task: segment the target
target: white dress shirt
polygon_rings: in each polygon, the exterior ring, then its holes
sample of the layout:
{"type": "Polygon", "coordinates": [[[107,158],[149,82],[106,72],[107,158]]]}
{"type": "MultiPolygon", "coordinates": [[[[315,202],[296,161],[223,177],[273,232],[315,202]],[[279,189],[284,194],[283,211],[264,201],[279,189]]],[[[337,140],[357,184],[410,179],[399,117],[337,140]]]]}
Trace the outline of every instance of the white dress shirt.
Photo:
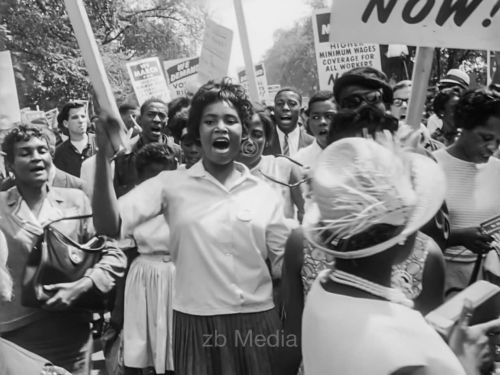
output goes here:
{"type": "Polygon", "coordinates": [[[274,278],[280,278],[284,247],[289,233],[283,214],[282,202],[275,191],[264,182],[253,176],[244,165],[236,163],[236,173],[241,174],[230,187],[225,187],[204,169],[202,160],[186,171],[166,171],[145,182],[120,199],[121,230],[122,236],[132,235],[136,226],[162,212],[170,228],[170,250],[176,269],[173,309],[191,315],[212,315],[266,311],[273,307],[271,276],[265,260],[270,259],[274,278]]]}
{"type": "MultiPolygon", "coordinates": [[[[292,157],[296,154],[299,149],[300,131],[300,127],[297,125],[295,129],[292,132],[288,133],[289,156],[292,157]]],[[[283,147],[284,149],[285,139],[285,133],[284,133],[280,130],[278,126],[276,126],[276,128],[279,140],[282,155],[283,153],[284,155],[283,147]]]]}

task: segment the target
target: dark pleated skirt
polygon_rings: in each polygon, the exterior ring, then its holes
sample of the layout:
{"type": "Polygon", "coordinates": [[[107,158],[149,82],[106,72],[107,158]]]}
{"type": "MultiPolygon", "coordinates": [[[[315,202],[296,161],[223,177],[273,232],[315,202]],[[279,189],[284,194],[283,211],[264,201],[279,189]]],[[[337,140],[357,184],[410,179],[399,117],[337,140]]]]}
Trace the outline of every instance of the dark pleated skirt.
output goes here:
{"type": "Polygon", "coordinates": [[[279,365],[276,354],[282,346],[290,343],[284,336],[276,309],[262,312],[209,316],[197,316],[174,311],[174,366],[176,375],[278,375],[279,365]]]}

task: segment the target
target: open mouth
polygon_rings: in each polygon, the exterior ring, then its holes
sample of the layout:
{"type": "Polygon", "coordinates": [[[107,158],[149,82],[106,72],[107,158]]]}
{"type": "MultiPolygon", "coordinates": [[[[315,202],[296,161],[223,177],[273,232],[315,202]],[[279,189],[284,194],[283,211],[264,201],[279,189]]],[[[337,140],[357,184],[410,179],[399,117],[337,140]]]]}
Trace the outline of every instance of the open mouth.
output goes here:
{"type": "Polygon", "coordinates": [[[280,117],[281,121],[291,121],[292,117],[287,115],[282,116],[280,117]]]}
{"type": "Polygon", "coordinates": [[[324,136],[328,135],[328,129],[321,129],[318,134],[320,136],[324,136]]]}
{"type": "Polygon", "coordinates": [[[214,140],[212,144],[215,149],[219,151],[227,151],[229,148],[230,144],[229,139],[225,138],[218,138],[214,140]]]}
{"type": "Polygon", "coordinates": [[[36,173],[39,172],[45,171],[45,167],[43,166],[38,166],[30,168],[30,172],[36,173]]]}

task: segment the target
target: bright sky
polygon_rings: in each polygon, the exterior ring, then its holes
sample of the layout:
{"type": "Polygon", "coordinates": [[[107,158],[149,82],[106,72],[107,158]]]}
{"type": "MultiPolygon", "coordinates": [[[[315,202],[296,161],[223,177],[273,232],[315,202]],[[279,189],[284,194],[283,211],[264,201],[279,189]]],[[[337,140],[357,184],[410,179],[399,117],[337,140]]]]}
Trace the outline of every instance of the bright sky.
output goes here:
{"type": "MultiPolygon", "coordinates": [[[[273,44],[273,34],[276,30],[286,28],[291,28],[297,20],[312,14],[311,7],[307,4],[305,0],[242,0],[252,57],[254,64],[260,62],[266,52],[273,44]]],[[[233,0],[201,0],[205,5],[210,17],[216,22],[233,30],[233,43],[229,71],[230,75],[236,77],[238,70],[244,68],[244,63],[243,54],[241,46],[233,0]]],[[[331,0],[325,2],[331,5],[331,0]]]]}

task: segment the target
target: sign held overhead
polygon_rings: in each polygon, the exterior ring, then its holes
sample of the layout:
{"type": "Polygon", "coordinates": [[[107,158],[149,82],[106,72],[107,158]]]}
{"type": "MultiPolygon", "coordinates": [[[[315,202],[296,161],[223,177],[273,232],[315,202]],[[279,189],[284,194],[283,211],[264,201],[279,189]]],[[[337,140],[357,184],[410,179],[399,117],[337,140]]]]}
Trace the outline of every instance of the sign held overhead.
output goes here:
{"type": "Polygon", "coordinates": [[[166,102],[170,101],[170,96],[160,62],[157,57],[153,57],[131,62],[126,64],[135,94],[140,105],[148,99],[153,97],[158,98],[166,102]]]}
{"type": "Polygon", "coordinates": [[[200,82],[202,84],[209,80],[219,80],[226,76],[228,71],[232,45],[233,31],[209,19],[206,23],[206,27],[200,57],[198,70],[200,82]]]}
{"type": "Polygon", "coordinates": [[[334,82],[339,76],[350,69],[364,67],[369,67],[381,69],[379,44],[350,43],[330,43],[329,39],[330,33],[330,11],[326,9],[315,11],[312,17],[314,37],[315,54],[317,63],[319,86],[320,90],[332,90],[334,82]]]}
{"type": "Polygon", "coordinates": [[[500,0],[342,0],[334,0],[332,11],[334,21],[331,26],[331,41],[382,42],[392,44],[401,43],[420,46],[484,49],[500,49],[500,0]]]}

